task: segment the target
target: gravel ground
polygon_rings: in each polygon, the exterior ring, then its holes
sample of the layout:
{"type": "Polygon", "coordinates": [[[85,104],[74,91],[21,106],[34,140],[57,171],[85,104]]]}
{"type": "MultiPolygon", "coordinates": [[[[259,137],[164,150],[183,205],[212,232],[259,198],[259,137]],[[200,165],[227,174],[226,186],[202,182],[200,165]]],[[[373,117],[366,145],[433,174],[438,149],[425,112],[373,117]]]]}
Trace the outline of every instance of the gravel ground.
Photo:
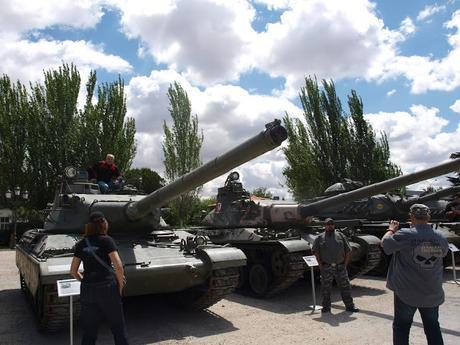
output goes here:
{"type": "MultiPolygon", "coordinates": [[[[230,345],[251,344],[339,344],[344,345],[391,344],[392,331],[391,327],[393,311],[392,293],[385,288],[385,280],[381,278],[367,277],[353,280],[353,294],[357,306],[361,309],[360,313],[351,314],[345,311],[337,290],[333,296],[332,313],[323,317],[318,311],[312,313],[308,306],[312,303],[312,292],[308,282],[300,282],[279,296],[266,300],[258,300],[250,297],[234,294],[205,311],[197,312],[186,312],[172,307],[161,297],[149,296],[126,298],[124,302],[127,325],[131,344],[226,344],[230,345]]],[[[67,329],[55,334],[41,334],[36,331],[32,313],[19,288],[19,277],[14,261],[14,251],[0,249],[0,344],[30,344],[39,345],[69,344],[69,333],[67,329]]],[[[460,345],[460,286],[445,282],[446,302],[440,307],[440,321],[446,345],[460,345]]],[[[417,313],[411,332],[411,344],[426,344],[420,317],[417,313]]],[[[113,344],[111,334],[107,327],[103,326],[100,331],[99,344],[113,344]]],[[[81,337],[81,332],[77,326],[75,330],[74,343],[79,344],[81,337]]],[[[445,270],[446,281],[452,279],[452,270],[445,270]]],[[[460,271],[456,272],[460,278],[460,271]]]]}

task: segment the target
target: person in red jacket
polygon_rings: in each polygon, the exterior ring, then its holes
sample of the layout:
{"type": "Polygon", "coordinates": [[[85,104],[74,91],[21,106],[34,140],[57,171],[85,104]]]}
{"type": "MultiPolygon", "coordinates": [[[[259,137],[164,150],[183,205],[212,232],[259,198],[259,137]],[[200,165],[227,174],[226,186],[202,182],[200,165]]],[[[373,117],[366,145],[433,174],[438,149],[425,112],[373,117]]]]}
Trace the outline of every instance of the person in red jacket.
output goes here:
{"type": "Polygon", "coordinates": [[[117,167],[114,162],[115,158],[113,154],[107,154],[105,160],[100,161],[93,165],[91,169],[89,170],[90,174],[90,179],[95,179],[99,186],[102,193],[106,193],[112,190],[116,190],[122,188],[122,178],[118,168],[117,167]]]}

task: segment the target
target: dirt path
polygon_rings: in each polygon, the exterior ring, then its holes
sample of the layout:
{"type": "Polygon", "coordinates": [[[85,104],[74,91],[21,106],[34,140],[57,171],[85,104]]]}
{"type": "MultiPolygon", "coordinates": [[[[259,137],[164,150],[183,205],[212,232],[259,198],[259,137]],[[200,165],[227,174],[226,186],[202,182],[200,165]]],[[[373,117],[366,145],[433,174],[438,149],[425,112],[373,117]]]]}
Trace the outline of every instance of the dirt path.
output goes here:
{"type": "MultiPolygon", "coordinates": [[[[391,327],[393,310],[392,295],[385,287],[384,278],[367,278],[353,280],[353,293],[357,306],[361,309],[360,313],[352,314],[345,312],[338,293],[334,293],[332,314],[323,317],[319,312],[312,314],[308,307],[311,302],[311,288],[303,281],[279,296],[268,300],[259,300],[235,294],[213,306],[209,310],[200,312],[186,312],[172,307],[161,297],[138,297],[125,299],[125,312],[131,344],[226,344],[230,345],[251,344],[269,345],[274,344],[338,344],[342,345],[391,344],[391,327]]],[[[36,331],[31,311],[25,301],[19,288],[19,277],[14,262],[14,251],[0,249],[0,344],[30,344],[39,345],[69,344],[68,329],[53,335],[41,334],[36,331]]],[[[460,286],[445,283],[446,301],[440,308],[440,320],[446,345],[460,345],[460,286]]],[[[426,344],[420,318],[417,314],[411,333],[411,344],[426,344]]],[[[99,344],[113,344],[111,335],[107,327],[101,327],[99,344]]],[[[75,333],[74,343],[79,345],[81,333],[77,326],[75,333]]],[[[446,279],[451,279],[451,271],[446,271],[446,279]]]]}

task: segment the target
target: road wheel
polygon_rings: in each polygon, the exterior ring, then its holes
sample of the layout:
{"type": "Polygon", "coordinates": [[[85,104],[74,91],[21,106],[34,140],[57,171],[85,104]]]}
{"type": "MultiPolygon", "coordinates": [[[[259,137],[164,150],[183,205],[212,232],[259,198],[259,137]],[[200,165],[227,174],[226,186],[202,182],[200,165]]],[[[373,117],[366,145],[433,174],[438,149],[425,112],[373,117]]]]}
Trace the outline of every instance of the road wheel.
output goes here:
{"type": "Polygon", "coordinates": [[[271,276],[265,265],[259,264],[255,264],[250,267],[248,280],[250,289],[253,295],[257,297],[263,297],[268,293],[270,285],[272,280],[271,276]]]}
{"type": "Polygon", "coordinates": [[[275,277],[281,277],[287,274],[288,268],[289,263],[287,262],[286,258],[281,251],[277,250],[273,254],[271,258],[272,271],[275,277]]]}

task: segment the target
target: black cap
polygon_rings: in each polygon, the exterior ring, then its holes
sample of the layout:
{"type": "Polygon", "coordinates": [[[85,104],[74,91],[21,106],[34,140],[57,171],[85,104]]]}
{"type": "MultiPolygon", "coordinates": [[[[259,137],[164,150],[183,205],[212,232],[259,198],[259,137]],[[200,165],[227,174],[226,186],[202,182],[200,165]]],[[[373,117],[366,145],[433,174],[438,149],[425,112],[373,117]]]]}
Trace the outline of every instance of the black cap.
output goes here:
{"type": "Polygon", "coordinates": [[[331,218],[326,218],[324,222],[326,223],[324,224],[334,224],[335,223],[333,219],[331,218]]]}
{"type": "Polygon", "coordinates": [[[105,217],[103,213],[99,211],[95,211],[90,214],[90,222],[93,223],[101,223],[105,221],[105,217]]]}

